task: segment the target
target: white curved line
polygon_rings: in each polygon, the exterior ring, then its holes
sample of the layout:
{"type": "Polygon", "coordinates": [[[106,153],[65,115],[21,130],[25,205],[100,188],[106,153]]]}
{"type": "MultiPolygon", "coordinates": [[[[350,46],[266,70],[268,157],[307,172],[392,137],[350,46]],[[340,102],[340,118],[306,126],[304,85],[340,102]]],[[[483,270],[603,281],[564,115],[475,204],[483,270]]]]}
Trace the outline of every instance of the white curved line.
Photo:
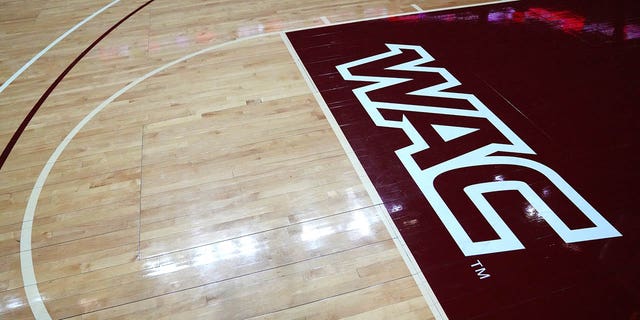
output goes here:
{"type": "Polygon", "coordinates": [[[74,26],[56,39],[32,58],[10,77],[0,86],[0,94],[19,76],[29,67],[49,50],[66,37],[78,28],[98,15],[121,0],[115,0],[103,7],[74,26]]]}
{"type": "Polygon", "coordinates": [[[143,81],[177,64],[197,56],[241,41],[253,39],[270,35],[277,34],[277,32],[273,32],[234,40],[203,49],[175,60],[160,67],[146,74],[130,83],[126,86],[119,90],[99,105],[88,114],[74,127],[57,147],[50,157],[41,171],[30,195],[23,219],[20,241],[20,262],[25,292],[26,293],[28,302],[36,319],[44,319],[49,320],[51,318],[43,302],[38,288],[33,265],[31,241],[32,224],[40,193],[52,168],[62,153],[71,141],[84,126],[110,103],[129,90],[143,81]]]}
{"type": "MultiPolygon", "coordinates": [[[[194,57],[223,47],[232,44],[243,41],[278,34],[282,32],[271,32],[238,39],[212,46],[182,57],[164,65],[140,77],[118,91],[100,104],[75,126],[58,146],[49,158],[39,175],[30,195],[23,219],[20,241],[20,264],[26,296],[35,319],[51,320],[38,288],[33,265],[31,239],[33,219],[40,193],[53,166],[70,142],[84,126],[110,103],[127,91],[143,81],[170,67],[194,57]]],[[[427,10],[426,12],[476,6],[481,4],[427,10]]],[[[357,20],[351,22],[365,21],[387,17],[387,16],[357,20]]],[[[484,4],[508,2],[518,0],[500,0],[484,4]]],[[[116,0],[96,13],[92,17],[120,0],[116,0]]],[[[285,32],[315,28],[315,27],[290,30],[285,32]]],[[[416,13],[407,13],[394,16],[402,16],[416,13]]],[[[446,316],[442,311],[441,317],[446,320],[446,316]]],[[[417,265],[414,261],[411,265],[417,265]]],[[[421,291],[424,289],[419,285],[421,291]]],[[[351,23],[343,22],[339,24],[351,23]]]]}

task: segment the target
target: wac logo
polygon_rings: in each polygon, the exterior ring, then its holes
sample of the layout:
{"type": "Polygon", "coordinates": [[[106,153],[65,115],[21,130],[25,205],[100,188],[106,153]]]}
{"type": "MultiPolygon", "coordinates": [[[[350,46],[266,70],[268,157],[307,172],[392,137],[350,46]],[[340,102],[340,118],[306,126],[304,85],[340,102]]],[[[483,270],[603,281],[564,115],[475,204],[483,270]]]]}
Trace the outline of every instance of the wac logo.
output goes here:
{"type": "MultiPolygon", "coordinates": [[[[421,46],[387,44],[389,51],[337,66],[339,73],[345,80],[371,83],[352,91],[376,126],[402,130],[412,144],[394,151],[397,156],[465,256],[470,256],[524,249],[523,245],[487,199],[485,194],[494,192],[515,191],[521,194],[542,219],[557,233],[564,242],[571,243],[622,236],[609,222],[554,170],[543,164],[523,156],[537,154],[526,143],[473,94],[449,91],[461,84],[446,68],[423,66],[436,60],[421,46]],[[436,178],[448,172],[465,169],[489,167],[516,167],[533,172],[544,179],[546,184],[555,186],[594,226],[570,229],[527,181],[500,179],[466,185],[462,190],[499,237],[491,240],[473,241],[435,185],[436,178]],[[462,136],[493,130],[494,134],[482,134],[471,148],[447,158],[420,156],[436,146],[455,143],[462,136]],[[399,87],[406,90],[395,102],[379,101],[380,94],[393,87],[396,93],[399,87]],[[480,128],[464,126],[448,125],[425,119],[466,120],[462,123],[477,123],[480,128]],[[451,102],[446,106],[433,106],[426,104],[404,103],[408,100],[418,101],[427,98],[451,102]],[[424,126],[428,126],[439,135],[440,139],[427,139],[420,133],[424,126]],[[361,66],[380,66],[391,64],[376,71],[378,75],[366,75],[361,66]],[[445,80],[427,87],[419,79],[434,76],[445,80]],[[390,112],[401,113],[399,119],[390,119],[384,115],[390,112]],[[402,77],[389,77],[390,72],[394,75],[402,74],[402,77]],[[414,59],[406,63],[408,57],[414,59]]],[[[393,99],[393,95],[386,94],[384,100],[393,99]]]]}

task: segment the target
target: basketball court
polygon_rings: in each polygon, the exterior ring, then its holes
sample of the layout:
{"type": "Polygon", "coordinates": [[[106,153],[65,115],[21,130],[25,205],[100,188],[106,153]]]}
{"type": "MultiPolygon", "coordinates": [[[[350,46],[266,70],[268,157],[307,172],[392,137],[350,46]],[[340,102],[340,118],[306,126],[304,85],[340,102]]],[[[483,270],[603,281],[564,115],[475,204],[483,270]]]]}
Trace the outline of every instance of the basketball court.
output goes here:
{"type": "Polygon", "coordinates": [[[4,147],[0,162],[0,319],[640,319],[640,218],[634,211],[640,160],[637,150],[640,55],[640,6],[632,1],[594,2],[517,1],[513,2],[448,1],[275,2],[117,1],[3,1],[0,5],[0,141],[4,147]]]}

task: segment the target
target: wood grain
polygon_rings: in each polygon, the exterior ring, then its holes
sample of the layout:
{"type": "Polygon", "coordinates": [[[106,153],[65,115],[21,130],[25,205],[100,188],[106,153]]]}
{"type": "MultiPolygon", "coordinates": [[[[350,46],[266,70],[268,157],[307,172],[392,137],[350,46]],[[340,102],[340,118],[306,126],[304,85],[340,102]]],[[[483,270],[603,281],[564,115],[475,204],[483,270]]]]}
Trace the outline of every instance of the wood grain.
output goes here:
{"type": "MultiPolygon", "coordinates": [[[[322,16],[333,23],[413,12],[412,1],[206,1],[155,1],[121,25],[89,52],[54,89],[19,139],[0,172],[0,319],[33,319],[25,294],[20,269],[20,236],[25,209],[38,175],[56,147],[87,114],[121,88],[151,71],[181,57],[212,46],[217,48],[166,69],[125,92],[87,123],[71,141],[53,167],[41,191],[33,223],[32,254],[39,290],[53,319],[337,319],[428,319],[433,316],[379,215],[384,209],[371,199],[279,35],[281,31],[324,25],[322,16]]],[[[66,1],[0,1],[0,78],[4,80],[68,28],[109,2],[66,1]]],[[[77,30],[43,56],[0,95],[0,145],[5,145],[39,98],[75,57],[111,26],[146,1],[121,1],[77,30]]],[[[415,3],[425,9],[463,4],[467,1],[415,3]]]]}

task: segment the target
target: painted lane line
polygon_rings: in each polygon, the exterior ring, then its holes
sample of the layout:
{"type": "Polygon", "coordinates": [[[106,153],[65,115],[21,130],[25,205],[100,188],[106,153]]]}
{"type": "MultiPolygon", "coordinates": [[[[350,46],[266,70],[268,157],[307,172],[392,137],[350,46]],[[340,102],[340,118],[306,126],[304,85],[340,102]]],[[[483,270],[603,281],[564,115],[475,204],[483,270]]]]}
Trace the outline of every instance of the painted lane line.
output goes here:
{"type": "Polygon", "coordinates": [[[330,25],[331,23],[331,21],[325,16],[323,16],[320,18],[325,25],[330,25]]]}
{"type": "Polygon", "coordinates": [[[65,32],[34,56],[17,71],[4,82],[0,87],[0,94],[19,76],[36,61],[57,44],[81,26],[95,17],[107,9],[120,1],[121,0],[114,0],[94,13],[78,23],[70,29],[65,32]]]}
{"type": "Polygon", "coordinates": [[[420,12],[425,11],[422,8],[415,4],[411,4],[411,8],[412,6],[416,11],[420,12]]]}
{"type": "MultiPolygon", "coordinates": [[[[42,300],[42,297],[39,291],[33,265],[32,248],[32,226],[36,208],[40,193],[52,168],[62,152],[79,130],[74,132],[75,127],[56,149],[44,166],[34,185],[27,204],[23,218],[20,237],[20,264],[25,293],[32,312],[35,318],[49,320],[51,318],[42,300]],[[61,144],[65,146],[60,148],[61,144]]],[[[99,37],[80,54],[56,79],[45,92],[23,121],[18,129],[14,134],[0,157],[0,168],[2,167],[13,147],[34,115],[55,88],[75,65],[94,47],[103,39],[125,21],[155,0],[150,0],[139,7],[120,20],[99,37]]],[[[82,127],[86,124],[81,121],[82,127]]],[[[111,5],[116,3],[118,1],[114,1],[111,5]]]]}
{"type": "Polygon", "coordinates": [[[383,222],[387,230],[390,234],[399,253],[410,272],[428,306],[437,320],[447,320],[448,318],[421,270],[394,222],[391,220],[391,216],[384,205],[381,198],[357,157],[351,146],[336,120],[307,71],[297,53],[284,32],[280,34],[285,44],[314,97],[322,110],[334,133],[338,139],[371,200],[376,207],[376,212],[383,222]]]}
{"type": "MultiPolygon", "coordinates": [[[[286,32],[281,32],[281,36],[294,61],[323,112],[332,129],[336,135],[350,161],[372,201],[378,207],[377,212],[391,236],[400,254],[413,277],[422,295],[433,314],[436,320],[448,320],[448,317],[423,273],[417,263],[412,253],[405,242],[387,210],[383,205],[383,201],[374,186],[354,152],[335,119],[308,73],[297,53],[286,36],[286,32]]],[[[515,2],[520,0],[499,0],[490,2],[442,8],[423,10],[416,5],[414,8],[422,12],[433,12],[465,8],[502,3],[515,2]]],[[[382,17],[367,18],[351,21],[339,22],[338,25],[359,22],[368,21],[390,17],[406,16],[416,14],[414,13],[404,13],[406,14],[390,15],[382,17]]],[[[309,27],[290,30],[289,32],[313,29],[322,27],[309,27]]]]}

